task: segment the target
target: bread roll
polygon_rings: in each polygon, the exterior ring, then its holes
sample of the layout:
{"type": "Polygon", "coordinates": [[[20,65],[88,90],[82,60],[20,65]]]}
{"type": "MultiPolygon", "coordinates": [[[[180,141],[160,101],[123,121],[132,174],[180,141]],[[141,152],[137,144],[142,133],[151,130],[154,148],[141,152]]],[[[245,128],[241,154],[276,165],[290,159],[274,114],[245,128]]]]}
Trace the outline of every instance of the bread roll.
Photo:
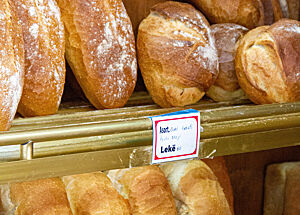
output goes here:
{"type": "Polygon", "coordinates": [[[66,190],[72,211],[74,215],[95,215],[99,214],[112,215],[130,215],[130,209],[128,203],[124,199],[112,185],[112,184],[108,177],[103,173],[97,173],[85,174],[70,176],[66,176],[62,178],[63,181],[66,187],[66,190]]]}
{"type": "Polygon", "coordinates": [[[209,0],[211,1],[203,0],[187,0],[192,3],[205,14],[209,21],[213,23],[235,23],[247,27],[248,29],[252,29],[256,27],[264,24],[264,12],[263,5],[260,0],[209,0]]]}
{"type": "Polygon", "coordinates": [[[190,161],[183,161],[163,164],[161,167],[168,179],[175,198],[178,200],[178,214],[183,215],[215,215],[217,214],[228,215],[232,214],[228,203],[226,197],[220,184],[217,178],[212,171],[203,161],[197,160],[190,161]]]}
{"type": "Polygon", "coordinates": [[[228,203],[230,207],[232,215],[233,213],[234,215],[234,200],[233,191],[232,187],[231,182],[225,160],[223,157],[216,157],[212,159],[204,159],[202,160],[213,172],[217,178],[221,186],[222,187],[228,203]]]}
{"type": "Polygon", "coordinates": [[[125,198],[129,201],[131,208],[131,213],[134,215],[173,215],[177,214],[174,199],[168,182],[162,171],[158,167],[154,166],[148,166],[146,167],[139,167],[130,169],[109,171],[108,175],[113,181],[114,185],[125,198]]]}
{"type": "Polygon", "coordinates": [[[17,183],[9,185],[1,185],[1,196],[2,202],[4,209],[5,214],[24,215],[72,215],[63,183],[59,178],[51,178],[28,182],[17,183]]]}
{"type": "Polygon", "coordinates": [[[270,25],[284,17],[283,16],[282,11],[279,0],[262,0],[262,1],[264,8],[264,24],[266,25],[270,25]]]}
{"type": "Polygon", "coordinates": [[[36,116],[53,114],[57,112],[62,97],[65,80],[65,63],[64,54],[65,50],[64,29],[59,9],[55,0],[46,0],[42,1],[28,0],[14,0],[20,20],[22,25],[25,50],[25,76],[24,87],[22,97],[19,105],[18,112],[25,116],[36,116]]]}
{"type": "Polygon", "coordinates": [[[66,57],[73,71],[75,76],[89,101],[98,109],[105,108],[115,108],[124,106],[132,93],[136,84],[137,72],[137,68],[134,37],[130,20],[123,5],[122,0],[57,0],[62,12],[62,16],[66,29],[66,57]]]}
{"type": "Polygon", "coordinates": [[[240,40],[235,61],[237,75],[240,85],[247,95],[253,102],[258,104],[275,103],[299,101],[300,99],[300,22],[292,20],[283,19],[273,24],[271,27],[266,26],[260,27],[250,31],[240,40]]]}
{"type": "Polygon", "coordinates": [[[299,205],[297,201],[300,191],[300,185],[299,181],[300,173],[300,162],[287,162],[289,163],[274,164],[267,167],[265,182],[264,205],[264,215],[297,215],[300,213],[300,209],[299,205]]]}
{"type": "Polygon", "coordinates": [[[300,19],[300,1],[298,0],[278,0],[280,1],[280,5],[283,13],[283,17],[286,18],[298,20],[300,19]]]}
{"type": "Polygon", "coordinates": [[[139,64],[145,84],[155,103],[163,107],[179,106],[183,106],[195,103],[201,99],[216,79],[218,74],[218,66],[217,53],[214,42],[209,28],[209,24],[203,15],[190,5],[183,3],[168,1],[170,2],[160,3],[153,7],[149,16],[143,20],[139,27],[137,42],[138,56],[139,64]]]}
{"type": "Polygon", "coordinates": [[[0,0],[0,69],[0,131],[5,131],[9,129],[16,112],[21,97],[24,79],[24,47],[22,33],[22,29],[18,22],[16,11],[12,0],[0,0]]]}
{"type": "Polygon", "coordinates": [[[211,98],[216,101],[229,101],[237,99],[242,99],[246,97],[243,91],[239,86],[235,71],[235,67],[234,60],[236,52],[236,48],[235,48],[237,41],[249,30],[242,26],[235,24],[225,23],[227,24],[216,24],[211,26],[211,30],[215,40],[216,47],[218,52],[219,64],[219,73],[218,77],[216,81],[212,87],[208,90],[207,95],[211,98]]]}

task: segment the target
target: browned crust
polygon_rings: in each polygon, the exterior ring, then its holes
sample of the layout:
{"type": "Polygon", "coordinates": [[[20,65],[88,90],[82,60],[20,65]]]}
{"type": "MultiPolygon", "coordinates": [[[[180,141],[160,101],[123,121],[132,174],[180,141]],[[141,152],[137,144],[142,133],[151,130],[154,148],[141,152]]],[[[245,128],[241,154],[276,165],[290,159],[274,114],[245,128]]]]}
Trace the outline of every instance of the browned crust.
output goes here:
{"type": "Polygon", "coordinates": [[[270,25],[279,20],[282,18],[283,18],[283,16],[279,0],[262,0],[262,1],[264,8],[264,17],[265,19],[264,24],[266,25],[270,25]]]}
{"type": "Polygon", "coordinates": [[[22,25],[25,49],[25,76],[24,87],[22,97],[19,105],[18,112],[25,116],[36,116],[53,114],[57,112],[62,97],[65,80],[65,62],[64,55],[65,49],[64,28],[62,23],[59,9],[55,0],[45,0],[37,3],[33,0],[15,0],[14,2],[17,8],[19,18],[22,25]]]}
{"type": "Polygon", "coordinates": [[[209,1],[203,0],[189,0],[189,2],[195,4],[197,8],[201,10],[212,23],[235,23],[247,27],[248,29],[252,29],[256,27],[264,24],[264,12],[263,5],[260,0],[213,0],[209,1]]]}
{"type": "Polygon", "coordinates": [[[101,211],[101,214],[114,215],[129,215],[130,213],[129,205],[121,195],[115,189],[112,184],[108,177],[104,173],[100,173],[80,174],[82,175],[66,176],[62,178],[65,185],[70,205],[72,209],[73,215],[91,214],[99,214],[101,211]]]}
{"type": "Polygon", "coordinates": [[[187,4],[175,2],[167,2],[156,5],[152,10],[152,13],[140,24],[137,42],[137,46],[139,58],[139,64],[145,84],[153,99],[156,103],[163,107],[182,106],[195,103],[203,97],[205,91],[212,85],[216,78],[218,73],[217,54],[207,21],[201,13],[191,6],[187,4]]]}
{"type": "Polygon", "coordinates": [[[279,0],[272,0],[273,14],[274,12],[274,18],[273,22],[275,22],[283,18],[283,14],[280,4],[279,0]]]}
{"type": "Polygon", "coordinates": [[[130,20],[128,16],[121,0],[59,0],[59,5],[62,10],[64,23],[66,27],[66,57],[78,81],[86,96],[95,107],[99,109],[104,108],[114,108],[124,106],[131,95],[135,87],[137,75],[137,69],[135,47],[134,37],[130,20]]]}
{"type": "Polygon", "coordinates": [[[227,168],[225,159],[222,157],[216,157],[212,159],[205,159],[203,160],[213,172],[218,179],[218,180],[220,184],[223,189],[225,195],[231,210],[231,213],[234,214],[234,200],[233,191],[230,179],[227,168]]]}
{"type": "Polygon", "coordinates": [[[24,46],[22,34],[22,29],[18,22],[17,14],[12,0],[1,0],[0,3],[0,72],[0,131],[4,131],[9,129],[15,114],[21,97],[24,79],[24,46]]]}
{"type": "Polygon", "coordinates": [[[35,181],[27,182],[17,183],[10,185],[10,193],[11,201],[17,206],[16,210],[15,215],[28,214],[51,215],[72,215],[69,205],[67,197],[64,186],[61,180],[57,178],[53,178],[51,179],[44,179],[35,181]]]}
{"type": "Polygon", "coordinates": [[[271,26],[268,30],[272,34],[276,41],[276,45],[278,48],[278,52],[280,57],[282,61],[284,72],[287,78],[287,84],[292,94],[291,102],[292,101],[300,100],[300,22],[295,20],[282,19],[271,26]]]}
{"type": "Polygon", "coordinates": [[[127,171],[122,177],[121,182],[124,186],[125,193],[129,194],[128,195],[128,199],[131,207],[132,214],[137,215],[154,215],[158,214],[163,215],[173,215],[177,214],[174,199],[168,182],[164,174],[159,167],[155,166],[148,166],[144,167],[133,168],[127,171]]]}

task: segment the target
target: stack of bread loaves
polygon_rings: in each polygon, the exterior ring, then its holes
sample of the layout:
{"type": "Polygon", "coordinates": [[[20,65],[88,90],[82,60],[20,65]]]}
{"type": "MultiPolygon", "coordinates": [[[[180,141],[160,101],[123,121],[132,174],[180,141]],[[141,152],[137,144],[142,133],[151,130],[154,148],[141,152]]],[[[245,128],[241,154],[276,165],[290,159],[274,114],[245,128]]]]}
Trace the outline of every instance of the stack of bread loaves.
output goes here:
{"type": "Polygon", "coordinates": [[[0,206],[0,214],[7,215],[15,214],[56,215],[94,215],[98,214],[109,215],[170,215],[174,214],[187,215],[213,215],[218,214],[222,215],[233,214],[233,200],[231,186],[226,167],[223,162],[222,158],[206,161],[207,165],[202,161],[185,161],[161,166],[162,170],[157,166],[152,166],[140,167],[122,170],[113,170],[108,172],[108,178],[104,173],[98,172],[59,178],[43,179],[35,181],[0,185],[1,192],[0,199],[3,206],[2,211],[0,206]]]}

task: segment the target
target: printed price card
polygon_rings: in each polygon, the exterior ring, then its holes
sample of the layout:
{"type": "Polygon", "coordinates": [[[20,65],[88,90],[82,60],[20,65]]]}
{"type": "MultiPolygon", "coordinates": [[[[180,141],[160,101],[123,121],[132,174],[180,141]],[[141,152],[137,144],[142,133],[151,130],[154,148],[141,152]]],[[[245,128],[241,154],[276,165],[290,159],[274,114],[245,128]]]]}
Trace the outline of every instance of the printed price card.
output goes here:
{"type": "Polygon", "coordinates": [[[200,138],[200,112],[192,109],[177,112],[159,116],[151,117],[153,124],[153,145],[152,162],[153,164],[171,161],[180,160],[198,157],[199,146],[200,138]]]}

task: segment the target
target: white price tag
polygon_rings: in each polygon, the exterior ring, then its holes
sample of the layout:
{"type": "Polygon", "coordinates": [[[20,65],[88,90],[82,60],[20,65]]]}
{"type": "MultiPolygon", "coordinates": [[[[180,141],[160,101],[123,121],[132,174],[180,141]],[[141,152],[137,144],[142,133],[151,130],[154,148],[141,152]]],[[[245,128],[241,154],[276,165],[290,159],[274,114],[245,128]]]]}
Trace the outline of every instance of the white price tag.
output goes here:
{"type": "Polygon", "coordinates": [[[192,109],[159,116],[151,117],[153,124],[153,145],[152,162],[153,164],[171,161],[180,160],[198,157],[200,137],[200,112],[192,109]]]}

